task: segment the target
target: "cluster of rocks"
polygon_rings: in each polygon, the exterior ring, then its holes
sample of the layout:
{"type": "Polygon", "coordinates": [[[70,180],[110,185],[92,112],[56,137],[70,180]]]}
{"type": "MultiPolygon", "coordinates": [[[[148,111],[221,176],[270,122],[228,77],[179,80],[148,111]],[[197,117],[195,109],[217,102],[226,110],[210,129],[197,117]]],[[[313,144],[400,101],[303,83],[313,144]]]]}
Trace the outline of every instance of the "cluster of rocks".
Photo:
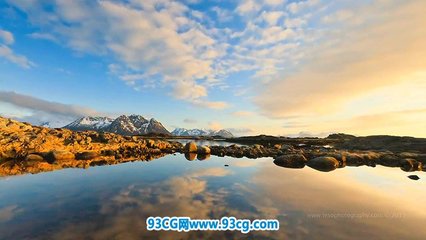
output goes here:
{"type": "Polygon", "coordinates": [[[159,140],[146,139],[139,137],[123,136],[111,133],[101,133],[93,131],[76,132],[66,129],[51,129],[42,127],[32,126],[31,124],[18,122],[10,119],[0,118],[0,175],[13,175],[25,173],[34,173],[72,167],[77,167],[86,168],[90,166],[109,164],[116,164],[121,162],[137,160],[151,160],[181,150],[182,144],[175,142],[171,142],[159,140]]]}
{"type": "Polygon", "coordinates": [[[306,165],[320,171],[330,171],[347,166],[360,166],[364,165],[372,167],[379,165],[390,167],[398,167],[407,172],[418,171],[426,171],[426,154],[420,153],[413,153],[407,152],[395,153],[388,151],[353,151],[330,149],[301,149],[297,152],[276,156],[274,162],[276,165],[288,168],[302,168],[306,165]]]}
{"type": "Polygon", "coordinates": [[[241,146],[235,145],[225,146],[198,147],[193,141],[184,147],[183,152],[187,154],[191,153],[195,153],[203,155],[207,152],[212,155],[223,157],[228,156],[238,158],[246,157],[251,158],[271,157],[274,158],[274,163],[279,166],[289,168],[302,168],[308,166],[320,171],[330,171],[347,166],[360,166],[364,165],[373,167],[377,165],[381,165],[389,167],[399,167],[404,171],[410,172],[415,171],[426,171],[426,154],[422,153],[406,152],[395,153],[388,151],[368,151],[354,150],[350,151],[344,150],[339,150],[329,147],[316,147],[300,145],[276,144],[270,148],[262,145],[256,144],[249,146],[241,146]]]}
{"type": "Polygon", "coordinates": [[[184,153],[186,159],[192,161],[196,159],[201,160],[206,160],[210,158],[211,150],[208,146],[196,146],[198,145],[194,142],[188,142],[181,151],[182,152],[184,153]]]}

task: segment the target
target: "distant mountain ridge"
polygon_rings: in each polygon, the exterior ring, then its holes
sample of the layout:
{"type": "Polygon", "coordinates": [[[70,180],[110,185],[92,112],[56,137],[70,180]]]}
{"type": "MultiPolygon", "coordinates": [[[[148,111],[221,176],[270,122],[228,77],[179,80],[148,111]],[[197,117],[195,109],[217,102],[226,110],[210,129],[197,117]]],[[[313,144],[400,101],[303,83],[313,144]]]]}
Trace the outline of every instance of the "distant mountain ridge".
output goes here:
{"type": "Polygon", "coordinates": [[[122,135],[135,135],[156,134],[160,134],[171,135],[171,133],[158,121],[153,118],[149,120],[145,119],[143,116],[137,115],[121,115],[115,119],[107,117],[89,117],[89,116],[80,118],[69,124],[63,127],[75,131],[83,131],[88,130],[109,132],[116,133],[122,135]]]}
{"type": "Polygon", "coordinates": [[[218,136],[226,138],[230,138],[234,137],[232,133],[227,130],[223,129],[219,130],[215,130],[197,129],[189,129],[181,128],[177,128],[171,132],[172,135],[177,136],[218,136]]]}

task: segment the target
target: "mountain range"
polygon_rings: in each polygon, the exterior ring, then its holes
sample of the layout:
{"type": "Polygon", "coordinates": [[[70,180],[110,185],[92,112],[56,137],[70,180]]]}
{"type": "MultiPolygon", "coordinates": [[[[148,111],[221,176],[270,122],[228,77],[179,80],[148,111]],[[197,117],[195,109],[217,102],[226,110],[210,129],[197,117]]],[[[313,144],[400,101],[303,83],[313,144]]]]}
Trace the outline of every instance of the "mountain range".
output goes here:
{"type": "Polygon", "coordinates": [[[218,136],[226,138],[230,138],[234,137],[232,133],[224,129],[218,130],[195,129],[194,129],[177,128],[171,132],[172,135],[177,136],[218,136]]]}
{"type": "MultiPolygon", "coordinates": [[[[177,128],[170,133],[161,123],[153,118],[149,120],[140,115],[122,115],[114,119],[114,118],[98,116],[93,117],[91,116],[82,117],[70,123],[63,127],[74,131],[84,131],[88,130],[106,132],[110,132],[122,135],[136,135],[159,134],[178,136],[219,136],[225,138],[230,138],[234,137],[232,133],[224,129],[218,130],[196,129],[177,128]]],[[[52,128],[52,124],[48,122],[43,122],[37,125],[52,128]]]]}
{"type": "Polygon", "coordinates": [[[156,134],[160,134],[171,135],[171,133],[158,121],[153,118],[148,120],[143,117],[139,115],[121,115],[115,119],[107,117],[84,117],[80,118],[69,124],[63,127],[75,131],[83,131],[87,130],[102,131],[116,133],[122,135],[135,135],[156,134]]]}

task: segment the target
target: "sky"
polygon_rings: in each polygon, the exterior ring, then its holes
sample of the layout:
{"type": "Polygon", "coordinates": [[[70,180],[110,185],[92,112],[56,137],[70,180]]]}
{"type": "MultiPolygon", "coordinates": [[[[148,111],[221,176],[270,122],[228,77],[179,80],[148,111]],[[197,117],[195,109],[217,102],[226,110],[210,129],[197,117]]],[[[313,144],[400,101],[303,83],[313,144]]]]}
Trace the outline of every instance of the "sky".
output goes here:
{"type": "Polygon", "coordinates": [[[122,114],[138,114],[161,121],[170,132],[176,127],[193,128],[228,129],[236,135],[325,136],[336,131],[357,135],[373,135],[382,134],[426,137],[426,13],[426,0],[329,0],[211,0],[207,1],[195,0],[95,0],[91,1],[45,0],[2,0],[0,4],[0,115],[37,124],[48,121],[55,126],[62,126],[82,116],[118,116],[122,114]]]}

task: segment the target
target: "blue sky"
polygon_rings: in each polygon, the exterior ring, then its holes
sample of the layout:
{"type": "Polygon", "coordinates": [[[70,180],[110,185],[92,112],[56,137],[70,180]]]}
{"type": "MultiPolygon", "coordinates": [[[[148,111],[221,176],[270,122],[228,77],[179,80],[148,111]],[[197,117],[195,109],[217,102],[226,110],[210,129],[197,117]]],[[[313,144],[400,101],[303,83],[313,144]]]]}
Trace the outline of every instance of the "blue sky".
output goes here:
{"type": "Polygon", "coordinates": [[[332,132],[346,132],[356,134],[388,134],[426,136],[426,128],[418,119],[426,120],[425,77],[426,73],[424,50],[425,31],[419,30],[425,19],[420,10],[426,4],[421,0],[401,1],[330,1],[312,0],[292,1],[272,0],[222,1],[218,0],[206,1],[193,0],[181,1],[160,0],[154,1],[128,0],[71,1],[61,0],[43,1],[12,0],[0,2],[0,115],[33,122],[50,121],[60,125],[83,115],[104,115],[137,114],[158,119],[171,131],[175,127],[198,128],[228,128],[238,135],[265,133],[275,135],[326,134],[332,132]],[[401,89],[406,89],[410,97],[400,93],[401,89]],[[403,37],[397,30],[406,32],[403,37]]]}

